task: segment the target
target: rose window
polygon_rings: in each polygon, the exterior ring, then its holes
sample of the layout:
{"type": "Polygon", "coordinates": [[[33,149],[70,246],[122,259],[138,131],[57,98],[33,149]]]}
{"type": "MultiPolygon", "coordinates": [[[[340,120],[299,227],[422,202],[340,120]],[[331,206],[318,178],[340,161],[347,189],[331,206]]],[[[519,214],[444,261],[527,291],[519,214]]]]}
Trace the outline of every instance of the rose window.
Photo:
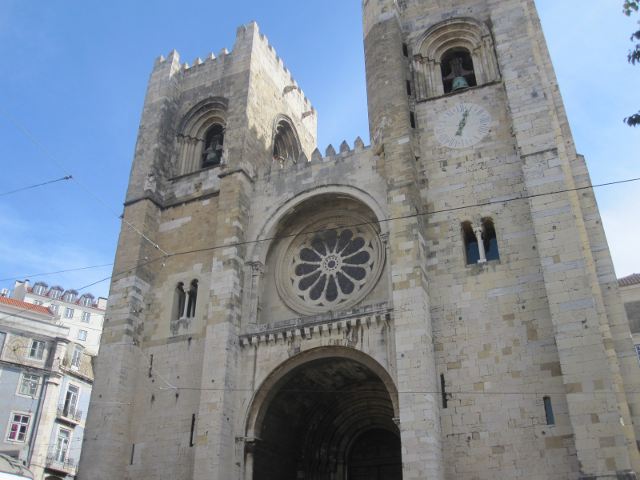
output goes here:
{"type": "Polygon", "coordinates": [[[339,222],[321,223],[306,227],[302,232],[315,232],[300,235],[292,241],[283,258],[284,262],[288,267],[286,273],[282,269],[278,277],[279,288],[294,309],[304,313],[317,313],[338,308],[346,308],[364,297],[376,283],[382,263],[382,250],[377,232],[368,224],[356,218],[350,217],[339,222]]]}

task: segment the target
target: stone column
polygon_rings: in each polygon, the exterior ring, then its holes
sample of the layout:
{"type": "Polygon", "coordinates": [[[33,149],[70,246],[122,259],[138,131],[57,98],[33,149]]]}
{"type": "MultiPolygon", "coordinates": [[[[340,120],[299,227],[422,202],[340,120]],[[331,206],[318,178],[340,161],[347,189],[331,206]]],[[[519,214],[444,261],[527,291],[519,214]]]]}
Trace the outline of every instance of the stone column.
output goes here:
{"type": "Polygon", "coordinates": [[[478,244],[479,258],[478,263],[482,264],[487,262],[486,255],[483,238],[483,228],[475,228],[474,233],[478,244]]]}

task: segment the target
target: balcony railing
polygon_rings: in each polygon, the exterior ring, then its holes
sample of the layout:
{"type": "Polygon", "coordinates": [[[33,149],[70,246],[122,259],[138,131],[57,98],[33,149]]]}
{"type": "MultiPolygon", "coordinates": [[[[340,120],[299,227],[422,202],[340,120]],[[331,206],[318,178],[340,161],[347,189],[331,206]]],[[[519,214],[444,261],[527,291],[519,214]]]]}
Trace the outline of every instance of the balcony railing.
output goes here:
{"type": "Polygon", "coordinates": [[[75,459],[69,458],[65,458],[62,460],[55,454],[54,450],[50,450],[46,458],[46,468],[60,472],[68,474],[75,475],[77,468],[77,464],[75,459]]]}
{"type": "Polygon", "coordinates": [[[83,411],[76,408],[67,407],[66,409],[64,405],[59,405],[57,408],[57,415],[59,418],[68,420],[75,423],[80,423],[82,419],[83,411]]]}

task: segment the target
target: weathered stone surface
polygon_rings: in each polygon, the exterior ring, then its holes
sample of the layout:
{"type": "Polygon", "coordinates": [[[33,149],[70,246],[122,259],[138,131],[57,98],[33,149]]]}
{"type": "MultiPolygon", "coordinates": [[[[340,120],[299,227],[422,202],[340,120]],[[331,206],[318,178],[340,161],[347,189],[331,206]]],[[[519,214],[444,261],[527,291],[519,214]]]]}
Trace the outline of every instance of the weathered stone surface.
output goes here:
{"type": "Polygon", "coordinates": [[[344,141],[338,154],[330,146],[324,158],[316,146],[316,113],[254,23],[239,28],[234,49],[183,70],[176,52],[156,62],[149,85],[127,197],[125,217],[170,255],[164,256],[125,226],[120,237],[114,277],[98,369],[80,474],[95,480],[118,478],[250,479],[286,478],[352,478],[361,467],[371,479],[382,473],[353,453],[372,448],[402,452],[402,466],[394,453],[388,460],[406,479],[531,479],[626,478],[639,468],[636,436],[640,420],[640,372],[593,193],[571,189],[589,184],[585,161],[575,150],[533,2],[526,0],[461,0],[456,2],[365,0],[363,6],[371,148],[357,138],[352,151],[344,141]],[[445,94],[439,63],[449,46],[474,50],[475,86],[445,94]],[[222,163],[201,168],[209,126],[224,124],[222,163]],[[179,293],[197,279],[197,300],[193,311],[179,293]],[[276,141],[282,120],[288,126],[285,141],[276,141]],[[459,43],[446,43],[447,31],[462,35],[459,43]]]}

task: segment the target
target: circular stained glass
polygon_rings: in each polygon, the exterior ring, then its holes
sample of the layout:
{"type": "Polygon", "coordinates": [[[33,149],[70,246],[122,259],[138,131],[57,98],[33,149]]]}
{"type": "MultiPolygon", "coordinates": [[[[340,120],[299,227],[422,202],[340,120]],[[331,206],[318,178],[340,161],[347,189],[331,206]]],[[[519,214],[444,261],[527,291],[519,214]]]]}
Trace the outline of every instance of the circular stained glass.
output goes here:
{"type": "Polygon", "coordinates": [[[383,261],[383,250],[376,230],[363,219],[354,216],[336,220],[315,222],[303,228],[301,233],[292,240],[279,263],[278,286],[281,295],[290,306],[301,313],[312,314],[331,310],[347,308],[362,299],[375,285],[379,277],[383,261]]]}

